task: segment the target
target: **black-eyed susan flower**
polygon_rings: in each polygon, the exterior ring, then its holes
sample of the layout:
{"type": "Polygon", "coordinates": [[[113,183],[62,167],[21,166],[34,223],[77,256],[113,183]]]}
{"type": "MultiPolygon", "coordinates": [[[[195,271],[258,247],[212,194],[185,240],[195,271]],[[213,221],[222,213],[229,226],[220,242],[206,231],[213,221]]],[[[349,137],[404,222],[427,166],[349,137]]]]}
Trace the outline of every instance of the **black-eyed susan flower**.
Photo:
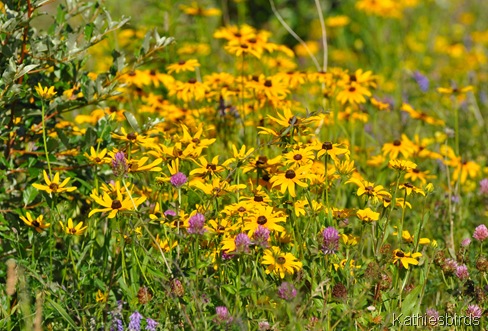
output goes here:
{"type": "Polygon", "coordinates": [[[404,190],[406,190],[405,191],[408,197],[412,192],[425,196],[425,192],[421,189],[417,187],[416,187],[410,183],[404,183],[399,185],[399,189],[404,190]]]}
{"type": "Polygon", "coordinates": [[[407,135],[402,135],[402,140],[395,140],[391,143],[385,143],[382,148],[383,154],[384,156],[388,156],[391,159],[397,159],[400,153],[405,159],[411,158],[410,157],[415,151],[414,145],[411,142],[406,136],[407,135]]]}
{"type": "Polygon", "coordinates": [[[40,82],[39,84],[38,82],[38,86],[35,86],[35,89],[37,93],[42,99],[46,99],[47,100],[53,98],[57,93],[58,92],[54,91],[54,86],[47,87],[43,87],[40,82]]]}
{"type": "Polygon", "coordinates": [[[76,190],[76,187],[66,187],[71,178],[67,177],[64,181],[60,183],[60,177],[59,172],[55,174],[53,179],[51,180],[45,170],[43,171],[44,179],[46,185],[39,184],[35,183],[31,185],[39,190],[45,191],[50,194],[53,193],[72,192],[76,190]]]}
{"type": "Polygon", "coordinates": [[[108,218],[114,218],[119,211],[134,210],[134,207],[138,206],[146,200],[146,197],[132,198],[129,194],[124,198],[121,192],[117,190],[116,193],[116,199],[113,199],[105,192],[101,198],[95,191],[95,189],[90,196],[95,202],[104,207],[105,208],[97,208],[90,211],[89,216],[90,218],[94,213],[101,212],[109,212],[108,218]]]}
{"type": "Polygon", "coordinates": [[[339,162],[339,160],[338,156],[340,155],[344,155],[348,156],[351,152],[346,148],[341,145],[343,144],[333,143],[328,141],[323,143],[318,142],[320,141],[315,141],[312,148],[318,151],[317,154],[317,158],[319,158],[323,156],[323,155],[327,155],[331,157],[334,162],[339,162]]]}
{"type": "Polygon", "coordinates": [[[111,159],[107,157],[106,158],[107,153],[107,149],[101,149],[103,150],[97,152],[97,150],[92,146],[90,149],[90,154],[89,154],[85,152],[84,155],[91,163],[99,165],[111,163],[111,159]]]}
{"type": "Polygon", "coordinates": [[[176,73],[188,71],[190,72],[194,72],[196,68],[200,66],[200,63],[195,59],[190,59],[188,60],[181,60],[178,62],[167,66],[167,70],[169,74],[176,72],[176,73]]]}
{"type": "MultiPolygon", "coordinates": [[[[411,233],[407,230],[403,230],[402,233],[402,237],[405,242],[410,244],[415,243],[414,238],[414,236],[410,234],[411,233]]],[[[422,245],[427,245],[431,243],[430,239],[428,238],[420,238],[419,240],[419,244],[422,245]]],[[[398,234],[398,232],[397,231],[392,234],[395,236],[399,235],[398,234]]],[[[396,229],[397,227],[395,226],[394,228],[396,229]]]]}
{"type": "Polygon", "coordinates": [[[371,208],[367,208],[365,209],[361,209],[357,211],[357,214],[356,214],[359,219],[365,222],[369,222],[378,221],[379,219],[380,213],[375,212],[370,209],[371,208]]]}
{"type": "Polygon", "coordinates": [[[225,168],[221,165],[219,165],[219,156],[215,156],[211,161],[212,162],[208,162],[204,156],[203,156],[199,158],[199,162],[195,161],[194,161],[198,166],[199,167],[195,169],[190,172],[190,176],[197,175],[204,177],[209,176],[211,178],[215,175],[225,170],[225,168]]]}
{"type": "Polygon", "coordinates": [[[276,246],[272,246],[271,249],[265,250],[264,255],[262,260],[262,264],[267,265],[266,273],[268,274],[272,273],[277,275],[281,278],[284,278],[286,274],[293,275],[297,271],[301,270],[303,264],[299,261],[290,253],[286,253],[282,252],[280,248],[276,246]]]}
{"type": "Polygon", "coordinates": [[[142,157],[140,160],[132,159],[128,162],[128,170],[130,173],[147,171],[158,172],[162,170],[162,168],[157,166],[162,162],[162,158],[158,158],[156,159],[152,162],[148,164],[146,164],[149,159],[148,157],[142,157]]]}
{"type": "Polygon", "coordinates": [[[417,164],[407,160],[393,159],[395,160],[390,160],[388,164],[389,166],[390,167],[396,170],[403,171],[408,171],[416,168],[417,166],[417,164]]]}
{"type": "Polygon", "coordinates": [[[310,166],[303,166],[294,170],[290,169],[285,172],[280,173],[272,177],[270,180],[272,187],[280,186],[280,190],[283,194],[288,191],[291,197],[295,197],[296,195],[295,184],[299,186],[304,188],[309,185],[301,180],[311,179],[310,166]]]}
{"type": "Polygon", "coordinates": [[[155,242],[153,242],[152,246],[157,249],[159,248],[164,252],[168,252],[172,249],[176,247],[178,244],[178,242],[176,241],[170,241],[167,239],[160,239],[159,234],[157,234],[155,238],[155,242]]]}
{"type": "Polygon", "coordinates": [[[218,16],[222,13],[219,9],[215,8],[209,8],[207,9],[200,6],[198,2],[194,1],[193,1],[190,6],[184,5],[180,5],[180,9],[186,14],[192,16],[203,16],[207,17],[212,16],[218,16]]]}
{"type": "Polygon", "coordinates": [[[420,120],[428,124],[441,126],[445,124],[442,120],[434,118],[435,117],[430,116],[424,112],[415,110],[411,105],[404,103],[403,103],[401,108],[401,112],[402,111],[408,114],[411,118],[420,120]]]}
{"type": "Polygon", "coordinates": [[[194,78],[190,78],[187,82],[179,81],[175,81],[172,85],[168,87],[169,91],[169,96],[176,96],[176,98],[185,102],[195,101],[199,101],[205,98],[206,93],[208,90],[208,86],[205,84],[198,81],[194,78]]]}
{"type": "Polygon", "coordinates": [[[69,224],[65,225],[61,220],[59,223],[61,226],[61,227],[66,234],[73,235],[80,235],[84,233],[88,226],[84,226],[83,228],[83,222],[79,222],[75,227],[71,218],[69,218],[67,223],[69,224]]]}
{"type": "Polygon", "coordinates": [[[347,103],[354,104],[359,104],[367,102],[365,97],[371,96],[371,92],[366,88],[360,85],[355,82],[352,82],[346,85],[345,85],[343,89],[339,91],[336,97],[337,101],[343,104],[347,103]]]}
{"type": "Polygon", "coordinates": [[[286,217],[280,212],[275,211],[273,207],[269,206],[260,205],[256,205],[245,218],[245,224],[243,229],[248,232],[249,236],[252,236],[255,231],[261,226],[267,228],[270,232],[274,231],[279,232],[283,232],[284,230],[283,226],[277,223],[282,223],[286,222],[286,217]]]}
{"type": "Polygon", "coordinates": [[[400,262],[407,270],[409,267],[409,265],[418,265],[419,263],[418,258],[422,256],[422,254],[418,252],[414,253],[408,252],[409,253],[403,251],[399,249],[395,249],[393,252],[393,263],[395,263],[400,262]]]}
{"type": "Polygon", "coordinates": [[[406,171],[405,178],[406,180],[410,180],[414,182],[419,181],[423,184],[426,184],[428,179],[429,180],[435,178],[436,178],[436,176],[430,174],[430,171],[426,170],[423,171],[417,168],[406,171]]]}
{"type": "Polygon", "coordinates": [[[284,164],[292,167],[293,168],[298,168],[302,166],[311,165],[314,159],[314,153],[312,148],[308,146],[295,149],[285,154],[284,155],[284,164]]]}
{"type": "Polygon", "coordinates": [[[375,185],[374,183],[366,181],[362,181],[356,178],[352,178],[345,183],[352,183],[358,186],[357,195],[359,196],[366,195],[368,199],[369,199],[375,204],[387,198],[391,199],[391,194],[387,191],[386,191],[382,185],[375,185]]]}
{"type": "Polygon", "coordinates": [[[29,213],[31,212],[26,212],[26,217],[20,215],[20,219],[27,225],[31,227],[35,228],[36,231],[40,233],[50,226],[50,223],[45,223],[44,219],[44,215],[40,214],[37,218],[33,218],[33,216],[29,213]]]}

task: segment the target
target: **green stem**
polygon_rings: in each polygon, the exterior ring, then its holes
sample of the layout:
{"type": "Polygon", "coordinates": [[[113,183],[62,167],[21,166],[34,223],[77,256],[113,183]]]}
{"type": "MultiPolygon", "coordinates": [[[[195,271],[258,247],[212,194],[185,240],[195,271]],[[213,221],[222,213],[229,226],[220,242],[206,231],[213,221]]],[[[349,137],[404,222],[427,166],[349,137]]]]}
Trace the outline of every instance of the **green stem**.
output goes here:
{"type": "Polygon", "coordinates": [[[47,164],[48,166],[49,176],[51,180],[53,179],[48,150],[47,147],[46,127],[45,122],[45,104],[43,99],[42,102],[42,118],[43,138],[43,142],[46,158],[47,164]]]}

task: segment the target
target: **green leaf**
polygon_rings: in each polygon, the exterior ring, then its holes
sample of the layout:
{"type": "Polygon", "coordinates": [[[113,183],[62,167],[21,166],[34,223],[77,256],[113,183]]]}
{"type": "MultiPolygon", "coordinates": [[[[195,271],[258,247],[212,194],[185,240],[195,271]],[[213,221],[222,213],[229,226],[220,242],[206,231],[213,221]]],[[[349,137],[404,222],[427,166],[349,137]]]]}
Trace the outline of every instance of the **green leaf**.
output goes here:
{"type": "Polygon", "coordinates": [[[420,302],[418,302],[422,286],[416,286],[404,299],[402,303],[402,308],[401,312],[406,316],[414,314],[418,314],[420,310],[420,302]]]}
{"type": "Polygon", "coordinates": [[[70,316],[63,307],[58,304],[51,299],[52,298],[46,297],[46,301],[68,322],[73,329],[78,329],[78,327],[71,317],[70,316]]]}
{"type": "Polygon", "coordinates": [[[32,186],[28,186],[23,192],[23,201],[25,206],[29,205],[37,196],[39,193],[39,191],[35,188],[32,186]]]}
{"type": "Polygon", "coordinates": [[[140,127],[134,115],[131,113],[127,111],[124,111],[124,115],[127,120],[134,131],[139,132],[140,132],[140,127]]]}

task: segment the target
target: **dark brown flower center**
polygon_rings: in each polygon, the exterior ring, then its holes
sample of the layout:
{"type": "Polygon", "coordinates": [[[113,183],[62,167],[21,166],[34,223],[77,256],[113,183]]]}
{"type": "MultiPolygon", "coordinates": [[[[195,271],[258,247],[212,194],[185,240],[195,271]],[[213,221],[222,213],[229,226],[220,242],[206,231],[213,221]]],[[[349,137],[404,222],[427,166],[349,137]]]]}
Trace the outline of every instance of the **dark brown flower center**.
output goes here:
{"type": "Polygon", "coordinates": [[[267,218],[264,216],[259,216],[257,219],[257,223],[260,225],[264,225],[267,221],[267,218]]]}
{"type": "Polygon", "coordinates": [[[97,158],[96,156],[95,161],[97,163],[101,162],[101,160],[98,156],[97,158]]]}
{"type": "Polygon", "coordinates": [[[241,44],[240,47],[243,49],[248,49],[249,47],[249,46],[245,44],[241,44]]]}
{"type": "Polygon", "coordinates": [[[261,196],[257,195],[254,196],[254,201],[257,202],[263,202],[264,200],[265,199],[261,196]]]}
{"type": "Polygon", "coordinates": [[[194,78],[190,78],[192,79],[189,79],[188,83],[193,84],[197,83],[196,82],[196,79],[194,78]]]}
{"type": "Polygon", "coordinates": [[[216,169],[216,165],[212,164],[208,164],[206,168],[207,168],[207,170],[215,171],[216,169]]]}
{"type": "Polygon", "coordinates": [[[281,265],[285,264],[286,260],[284,257],[281,256],[277,258],[276,261],[277,263],[281,265]]]}
{"type": "Polygon", "coordinates": [[[76,234],[77,230],[75,228],[71,228],[67,230],[72,234],[76,234]]]}
{"type": "Polygon", "coordinates": [[[352,81],[356,82],[357,80],[357,79],[356,75],[353,74],[349,76],[351,82],[354,82],[352,81]]]}
{"type": "Polygon", "coordinates": [[[418,169],[412,169],[412,172],[416,173],[420,173],[420,170],[418,169]]]}
{"type": "Polygon", "coordinates": [[[137,134],[135,133],[131,133],[127,134],[127,139],[130,140],[136,140],[137,136],[137,134]]]}
{"type": "Polygon", "coordinates": [[[135,71],[130,71],[128,74],[128,75],[133,77],[134,76],[136,75],[135,71]]]}
{"type": "Polygon", "coordinates": [[[111,208],[115,210],[115,209],[119,209],[123,206],[122,205],[121,201],[120,201],[116,199],[117,200],[113,200],[111,206],[111,208]]]}
{"type": "Polygon", "coordinates": [[[414,186],[410,183],[405,183],[404,186],[408,188],[413,188],[414,186]]]}
{"type": "Polygon", "coordinates": [[[181,60],[177,63],[180,65],[183,65],[187,62],[185,60],[181,60]]]}
{"type": "Polygon", "coordinates": [[[249,43],[256,43],[257,41],[257,39],[255,38],[251,38],[247,40],[249,43]]]}
{"type": "Polygon", "coordinates": [[[241,213],[245,212],[246,210],[246,208],[245,208],[241,206],[241,207],[238,208],[238,212],[241,213]]]}
{"type": "Polygon", "coordinates": [[[52,191],[56,193],[59,187],[59,185],[55,183],[51,183],[49,186],[49,187],[52,191]]]}
{"type": "Polygon", "coordinates": [[[36,228],[40,227],[40,224],[37,220],[33,220],[31,224],[36,228]]]}
{"type": "Polygon", "coordinates": [[[401,145],[401,141],[397,140],[396,139],[393,143],[394,146],[400,146],[401,145]]]}
{"type": "Polygon", "coordinates": [[[401,258],[405,256],[405,254],[403,252],[399,251],[395,253],[396,256],[401,258]]]}
{"type": "Polygon", "coordinates": [[[198,138],[194,138],[193,137],[192,142],[196,144],[200,143],[200,140],[198,138]]]}
{"type": "Polygon", "coordinates": [[[324,142],[322,145],[322,149],[329,150],[333,149],[333,144],[330,142],[324,142]]]}
{"type": "Polygon", "coordinates": [[[112,113],[117,112],[118,109],[116,108],[118,107],[112,106],[109,107],[109,112],[112,113]]]}
{"type": "Polygon", "coordinates": [[[266,156],[259,156],[257,162],[256,160],[256,165],[263,165],[267,163],[268,159],[266,156]]]}
{"type": "Polygon", "coordinates": [[[152,70],[151,69],[149,73],[151,76],[155,76],[156,75],[156,71],[153,69],[152,70]]]}
{"type": "Polygon", "coordinates": [[[272,85],[272,81],[270,80],[266,80],[264,84],[264,86],[269,87],[273,86],[272,85]]]}
{"type": "Polygon", "coordinates": [[[356,88],[352,86],[350,87],[349,87],[348,91],[352,93],[354,93],[356,90],[356,88]]]}
{"type": "Polygon", "coordinates": [[[296,177],[296,175],[294,171],[292,170],[287,170],[285,174],[285,177],[288,179],[292,179],[296,177]]]}
{"type": "Polygon", "coordinates": [[[300,154],[295,154],[293,157],[294,160],[298,161],[302,159],[304,157],[300,154]]]}

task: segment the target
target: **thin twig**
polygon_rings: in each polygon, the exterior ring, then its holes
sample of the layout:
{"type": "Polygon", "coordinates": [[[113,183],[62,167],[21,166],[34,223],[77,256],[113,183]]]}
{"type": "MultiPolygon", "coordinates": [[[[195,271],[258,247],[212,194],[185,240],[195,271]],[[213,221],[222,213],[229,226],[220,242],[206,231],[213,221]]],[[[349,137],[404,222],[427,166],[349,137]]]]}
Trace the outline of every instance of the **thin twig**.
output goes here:
{"type": "Polygon", "coordinates": [[[303,46],[311,58],[315,65],[318,71],[322,71],[321,70],[320,66],[316,58],[311,51],[307,45],[291,28],[284,20],[277,10],[274,3],[274,0],[269,0],[270,2],[271,8],[274,14],[286,30],[303,46]]]}
{"type": "Polygon", "coordinates": [[[322,11],[321,5],[319,0],[315,0],[315,2],[317,9],[321,26],[322,34],[323,54],[323,71],[326,72],[327,70],[328,63],[327,61],[328,55],[327,38],[325,24],[322,11]]]}

